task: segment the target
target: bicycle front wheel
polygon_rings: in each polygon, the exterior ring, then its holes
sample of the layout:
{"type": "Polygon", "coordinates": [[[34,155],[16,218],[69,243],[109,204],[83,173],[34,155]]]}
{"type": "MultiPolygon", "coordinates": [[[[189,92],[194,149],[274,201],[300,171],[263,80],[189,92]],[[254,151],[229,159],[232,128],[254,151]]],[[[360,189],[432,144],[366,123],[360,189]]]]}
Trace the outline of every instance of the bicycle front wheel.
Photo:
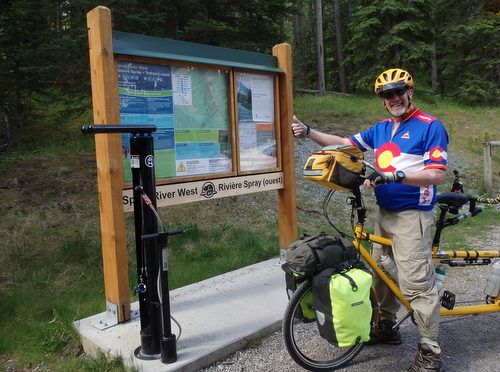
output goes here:
{"type": "Polygon", "coordinates": [[[303,313],[304,306],[312,307],[307,297],[311,298],[312,284],[312,280],[309,279],[302,283],[294,293],[289,302],[286,309],[283,321],[283,333],[285,345],[289,354],[295,362],[305,369],[312,371],[331,371],[344,365],[351,361],[363,348],[364,344],[360,343],[350,347],[339,347],[332,344],[320,336],[315,320],[308,319],[304,318],[303,313]]]}

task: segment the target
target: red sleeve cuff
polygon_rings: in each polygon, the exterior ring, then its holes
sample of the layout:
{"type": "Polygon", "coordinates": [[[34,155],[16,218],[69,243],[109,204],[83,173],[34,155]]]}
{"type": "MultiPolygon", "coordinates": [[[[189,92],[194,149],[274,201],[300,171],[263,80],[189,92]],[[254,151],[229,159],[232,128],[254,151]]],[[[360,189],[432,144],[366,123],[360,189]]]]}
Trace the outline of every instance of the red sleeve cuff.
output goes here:
{"type": "Polygon", "coordinates": [[[445,164],[436,163],[432,163],[424,166],[425,169],[440,169],[446,171],[447,168],[445,164]]]}

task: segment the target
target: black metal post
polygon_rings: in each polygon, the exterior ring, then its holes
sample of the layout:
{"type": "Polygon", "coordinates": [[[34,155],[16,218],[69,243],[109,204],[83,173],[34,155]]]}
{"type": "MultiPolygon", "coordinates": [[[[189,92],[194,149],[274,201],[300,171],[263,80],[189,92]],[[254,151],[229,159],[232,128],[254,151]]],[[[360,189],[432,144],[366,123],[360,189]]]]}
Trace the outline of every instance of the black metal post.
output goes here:
{"type": "Polygon", "coordinates": [[[141,247],[141,257],[142,269],[138,263],[139,286],[144,278],[143,273],[146,273],[145,290],[138,295],[144,299],[140,300],[141,320],[141,347],[136,350],[136,357],[145,359],[156,358],[160,356],[163,363],[172,363],[177,360],[176,345],[176,337],[171,333],[169,288],[168,283],[168,261],[167,236],[176,234],[183,231],[159,232],[157,218],[155,214],[156,206],[156,193],[154,169],[153,137],[149,134],[135,135],[130,139],[131,149],[131,162],[134,193],[134,212],[136,216],[136,230],[137,247],[141,247]],[[145,317],[141,317],[144,311],[145,317]]]}
{"type": "Polygon", "coordinates": [[[137,358],[149,359],[158,358],[160,354],[160,322],[161,316],[157,282],[159,271],[158,248],[156,239],[141,239],[145,235],[158,233],[158,224],[154,212],[143,202],[138,187],[142,187],[142,191],[150,200],[156,209],[156,193],[154,169],[153,138],[151,134],[144,134],[133,134],[130,140],[130,154],[133,186],[135,227],[137,255],[138,280],[139,286],[145,285],[139,291],[139,303],[141,319],[141,346],[136,352],[137,358]]]}

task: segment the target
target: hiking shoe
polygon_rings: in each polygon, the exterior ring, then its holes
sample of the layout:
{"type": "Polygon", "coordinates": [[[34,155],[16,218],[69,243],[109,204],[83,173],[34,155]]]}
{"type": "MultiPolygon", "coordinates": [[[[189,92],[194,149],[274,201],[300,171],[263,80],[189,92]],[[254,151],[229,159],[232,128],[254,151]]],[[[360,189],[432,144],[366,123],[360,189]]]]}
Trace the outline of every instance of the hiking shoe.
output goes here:
{"type": "Polygon", "coordinates": [[[419,344],[417,353],[413,365],[410,366],[407,371],[410,372],[444,372],[440,358],[440,354],[435,354],[428,345],[424,344],[419,344]]]}
{"type": "Polygon", "coordinates": [[[393,329],[395,323],[389,320],[383,319],[376,324],[371,328],[370,334],[370,340],[366,343],[370,345],[382,343],[385,344],[396,345],[401,344],[401,336],[399,331],[399,327],[393,329]]]}

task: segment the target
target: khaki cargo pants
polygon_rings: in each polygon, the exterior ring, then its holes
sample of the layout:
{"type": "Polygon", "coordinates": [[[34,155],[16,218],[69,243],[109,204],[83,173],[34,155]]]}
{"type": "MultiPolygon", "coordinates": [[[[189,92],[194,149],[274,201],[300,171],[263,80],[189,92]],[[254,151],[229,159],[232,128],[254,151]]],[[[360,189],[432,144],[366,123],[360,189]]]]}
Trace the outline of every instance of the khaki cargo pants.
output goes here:
{"type": "MultiPolygon", "coordinates": [[[[434,211],[422,211],[413,209],[402,211],[388,211],[379,207],[375,229],[375,234],[391,239],[393,243],[392,249],[378,244],[373,244],[372,255],[377,262],[382,253],[386,253],[395,261],[398,272],[399,285],[403,295],[411,304],[421,337],[437,340],[439,328],[440,317],[439,313],[440,309],[438,290],[435,284],[435,271],[432,261],[432,252],[431,229],[434,222],[434,211]]],[[[395,320],[400,303],[380,278],[374,276],[373,286],[380,304],[380,311],[381,319],[395,320]]]]}

